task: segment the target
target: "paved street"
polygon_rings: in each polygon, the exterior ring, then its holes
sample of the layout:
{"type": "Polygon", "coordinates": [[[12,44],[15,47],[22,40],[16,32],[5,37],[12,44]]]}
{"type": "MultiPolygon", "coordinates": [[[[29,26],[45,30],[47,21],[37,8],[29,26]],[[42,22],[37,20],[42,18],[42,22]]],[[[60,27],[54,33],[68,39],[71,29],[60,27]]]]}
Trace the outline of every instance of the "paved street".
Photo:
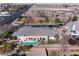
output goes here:
{"type": "Polygon", "coordinates": [[[0,25],[9,24],[10,24],[19,17],[20,17],[22,13],[23,13],[27,10],[32,6],[34,5],[32,4],[30,5],[22,10],[22,11],[15,12],[10,16],[5,16],[7,17],[3,16],[4,17],[0,16],[0,19],[4,18],[4,21],[1,22],[0,25]]]}

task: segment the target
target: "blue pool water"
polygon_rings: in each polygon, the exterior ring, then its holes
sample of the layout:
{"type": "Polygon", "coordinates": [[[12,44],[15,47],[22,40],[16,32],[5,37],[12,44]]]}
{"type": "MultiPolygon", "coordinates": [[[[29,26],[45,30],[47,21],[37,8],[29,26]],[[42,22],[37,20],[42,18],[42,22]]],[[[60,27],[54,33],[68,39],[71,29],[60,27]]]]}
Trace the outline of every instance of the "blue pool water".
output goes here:
{"type": "Polygon", "coordinates": [[[26,45],[34,45],[39,44],[35,41],[30,41],[32,42],[17,42],[17,44],[26,45]]]}

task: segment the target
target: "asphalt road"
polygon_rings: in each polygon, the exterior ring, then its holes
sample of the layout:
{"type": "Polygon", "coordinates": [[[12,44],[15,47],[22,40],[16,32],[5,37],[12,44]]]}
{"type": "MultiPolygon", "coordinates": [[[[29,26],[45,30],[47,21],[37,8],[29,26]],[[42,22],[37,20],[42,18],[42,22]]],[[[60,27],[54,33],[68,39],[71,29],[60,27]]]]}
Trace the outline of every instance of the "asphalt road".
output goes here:
{"type": "Polygon", "coordinates": [[[28,9],[34,5],[35,4],[30,4],[32,5],[26,6],[27,7],[22,9],[24,10],[13,13],[11,16],[7,16],[3,17],[5,16],[0,16],[0,19],[4,18],[4,19],[1,23],[0,21],[0,25],[9,24],[10,24],[19,17],[21,16],[21,14],[28,10],[28,9]]]}

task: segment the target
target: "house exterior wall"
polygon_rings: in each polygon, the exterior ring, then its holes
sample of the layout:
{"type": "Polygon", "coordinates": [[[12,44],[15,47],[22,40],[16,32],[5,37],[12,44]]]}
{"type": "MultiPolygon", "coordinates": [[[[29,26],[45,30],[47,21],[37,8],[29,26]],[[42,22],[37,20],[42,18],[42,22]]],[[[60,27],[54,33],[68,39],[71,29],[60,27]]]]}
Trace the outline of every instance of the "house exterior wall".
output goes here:
{"type": "Polygon", "coordinates": [[[28,40],[32,39],[33,41],[35,37],[36,40],[39,40],[41,38],[45,38],[46,42],[48,38],[47,36],[18,36],[18,39],[21,41],[28,40]]]}
{"type": "MultiPolygon", "coordinates": [[[[21,41],[30,40],[34,40],[35,39],[37,41],[41,39],[39,38],[44,38],[46,42],[47,41],[48,41],[48,36],[18,36],[18,39],[16,39],[21,41]]],[[[52,40],[56,38],[52,37],[54,36],[50,37],[49,38],[49,39],[53,39],[52,40]]]]}

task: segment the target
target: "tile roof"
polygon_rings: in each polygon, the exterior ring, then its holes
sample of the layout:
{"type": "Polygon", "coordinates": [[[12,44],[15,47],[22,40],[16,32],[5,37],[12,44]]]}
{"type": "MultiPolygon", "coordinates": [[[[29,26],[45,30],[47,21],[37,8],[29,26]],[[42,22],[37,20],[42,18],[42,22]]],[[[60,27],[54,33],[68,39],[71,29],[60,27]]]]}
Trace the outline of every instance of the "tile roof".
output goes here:
{"type": "Polygon", "coordinates": [[[53,36],[56,32],[57,31],[53,28],[45,27],[29,27],[25,26],[21,28],[17,31],[12,34],[15,36],[25,36],[23,35],[30,36],[53,36]]]}

